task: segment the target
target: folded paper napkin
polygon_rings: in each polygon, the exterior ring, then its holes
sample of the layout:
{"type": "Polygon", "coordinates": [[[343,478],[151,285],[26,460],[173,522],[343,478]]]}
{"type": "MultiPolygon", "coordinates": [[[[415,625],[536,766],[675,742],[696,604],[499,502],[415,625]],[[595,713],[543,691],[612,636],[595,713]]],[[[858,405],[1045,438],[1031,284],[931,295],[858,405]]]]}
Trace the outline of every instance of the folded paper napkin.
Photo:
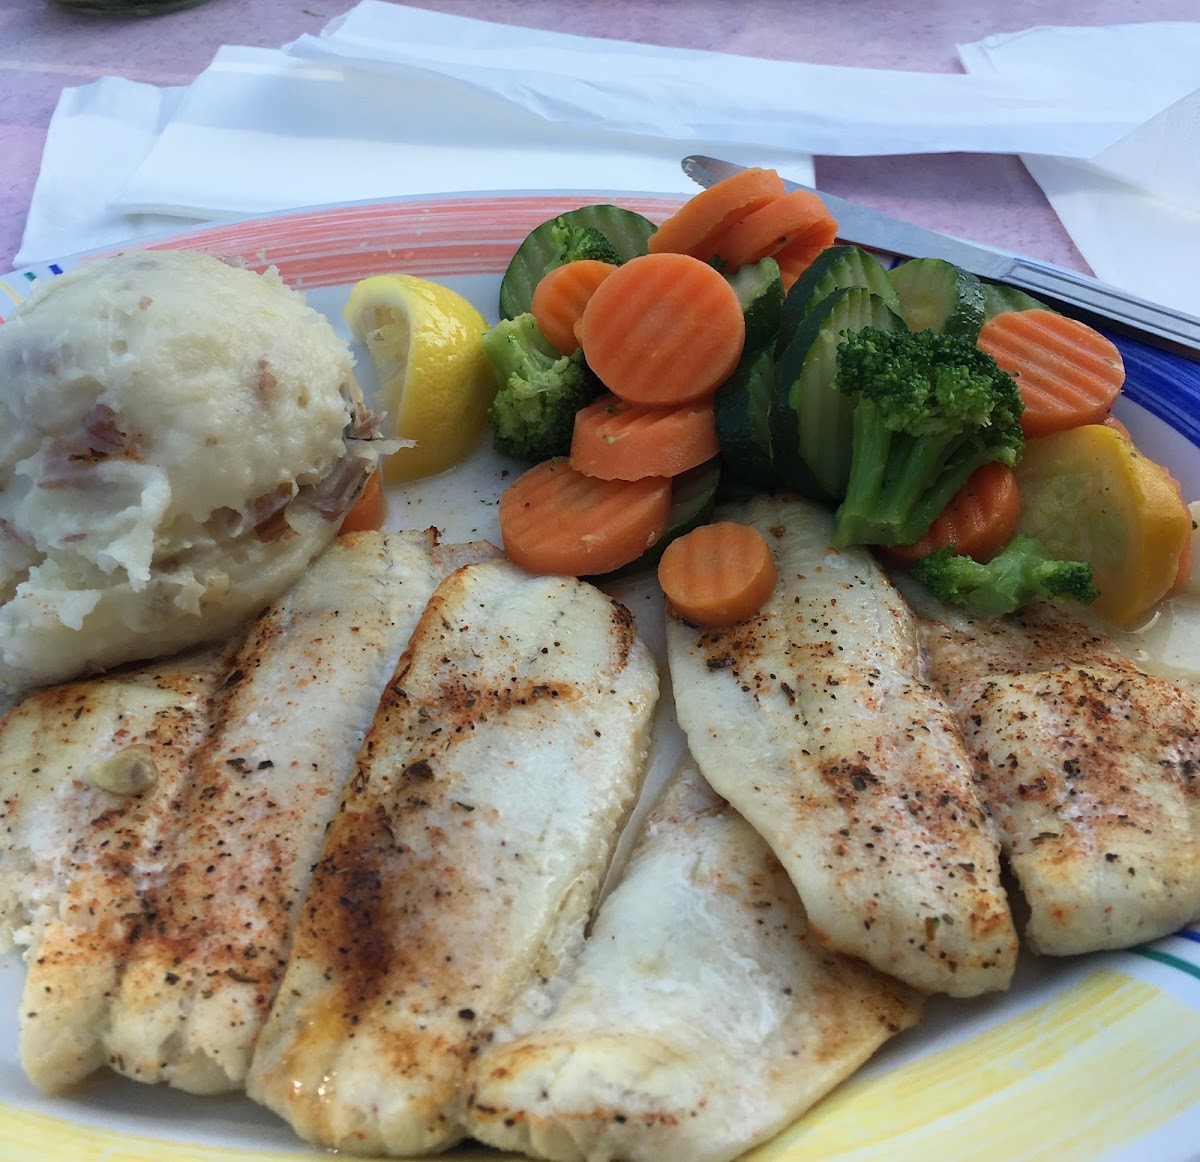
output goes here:
{"type": "Polygon", "coordinates": [[[159,88],[114,77],[104,77],[90,85],[64,89],[49,129],[35,191],[27,213],[22,246],[15,260],[19,266],[52,260],[137,235],[160,233],[179,227],[176,218],[144,216],[129,218],[111,207],[131,174],[148,154],[184,92],[180,87],[159,88]],[[79,174],[88,174],[87,182],[80,182],[79,174]]]}
{"type": "MultiPolygon", "coordinates": [[[[1124,186],[1128,167],[1147,173],[1128,143],[1200,84],[1200,25],[1130,25],[1106,29],[1042,29],[961,48],[966,74],[927,74],[809,65],[599,39],[497,24],[365,0],[313,37],[305,36],[278,51],[226,46],[190,87],[166,91],[111,78],[65,92],[52,121],[18,262],[29,264],[202,221],[309,205],[435,192],[530,189],[695,192],[677,164],[686,152],[714,153],[743,163],[773,166],[804,183],[813,181],[811,155],[868,155],[957,151],[1011,153],[1064,166],[1090,165],[1088,180],[1124,186]],[[1132,28],[1144,53],[1113,73],[1111,59],[1132,28]],[[1108,151],[1111,167],[1102,173],[1093,160],[1108,151]],[[1076,67],[1062,67],[1083,40],[1076,67]]],[[[1054,201],[1073,236],[1077,227],[1054,201]]]]}
{"type": "Polygon", "coordinates": [[[1200,256],[1200,24],[1160,23],[1089,29],[1037,28],[958,47],[960,57],[969,75],[1036,80],[1042,76],[1083,73],[1108,77],[1115,93],[1144,112],[1156,106],[1137,126],[1087,159],[1023,152],[1024,162],[1097,277],[1147,299],[1200,317],[1200,294],[1195,273],[1200,256]]]}

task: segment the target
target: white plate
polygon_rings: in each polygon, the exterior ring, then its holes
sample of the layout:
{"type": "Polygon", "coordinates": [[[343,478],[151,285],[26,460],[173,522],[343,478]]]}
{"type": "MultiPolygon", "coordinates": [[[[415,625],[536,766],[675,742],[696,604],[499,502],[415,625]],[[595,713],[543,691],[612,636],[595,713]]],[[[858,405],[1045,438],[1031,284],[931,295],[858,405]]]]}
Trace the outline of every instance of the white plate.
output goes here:
{"type": "MultiPolygon", "coordinates": [[[[920,1026],[898,1038],[788,1131],[750,1155],[754,1162],[990,1160],[1145,1160],[1190,1162],[1200,1156],[1200,929],[1194,928],[1133,951],[1053,961],[1024,957],[1009,993],[970,1001],[934,1000],[920,1026]]],[[[400,270],[440,281],[468,295],[493,322],[500,276],[517,244],[538,222],[586,202],[613,201],[660,220],[680,201],[673,196],[571,192],[428,197],[314,209],[208,227],[140,245],[191,248],[237,258],[256,270],[274,264],[348,338],[341,312],[352,284],[365,275],[400,270]]],[[[313,1158],[326,1153],[299,1142],[284,1123],[243,1097],[200,1098],[103,1074],[69,1097],[45,1098],[25,1079],[17,1056],[17,1011],[24,971],[16,957],[0,963],[0,1158],[71,1162],[86,1158],[186,1162],[313,1158]]],[[[1148,455],[1168,465],[1190,498],[1200,497],[1200,367],[1120,339],[1130,379],[1119,413],[1148,455]]],[[[447,540],[499,538],[494,502],[512,465],[485,450],[460,468],[390,495],[390,528],[440,526],[447,540]]],[[[0,279],[0,321],[36,282],[87,260],[78,256],[0,279]]],[[[492,1151],[467,1147],[450,1155],[457,1159],[499,1160],[492,1151]]],[[[369,360],[359,359],[364,388],[371,387],[369,360]]]]}

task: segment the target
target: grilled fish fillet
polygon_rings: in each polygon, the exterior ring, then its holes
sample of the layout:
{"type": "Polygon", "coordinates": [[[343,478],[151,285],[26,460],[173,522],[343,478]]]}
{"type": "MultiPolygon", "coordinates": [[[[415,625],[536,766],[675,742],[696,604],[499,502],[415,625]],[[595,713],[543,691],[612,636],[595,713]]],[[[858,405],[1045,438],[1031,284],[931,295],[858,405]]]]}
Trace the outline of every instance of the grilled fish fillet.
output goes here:
{"type": "Polygon", "coordinates": [[[461,562],[496,555],[492,545],[439,547],[432,533],[403,536],[364,533],[336,544],[316,561],[290,593],[255,623],[226,678],[206,743],[195,759],[181,804],[182,829],[171,840],[172,862],[143,896],[146,920],[129,955],[112,1011],[107,1046],[114,1069],[144,1082],[165,1082],[192,1092],[217,1092],[242,1087],[254,1045],[286,966],[294,920],[322,841],[386,683],[428,599],[441,579],[461,562]]]}
{"type": "Polygon", "coordinates": [[[1031,911],[1025,935],[1032,949],[1049,954],[1068,954],[1123,947],[1169,934],[1200,915],[1200,704],[1193,695],[1160,678],[1145,674],[1123,656],[1106,636],[1049,603],[1037,602],[1004,619],[973,619],[930,603],[922,626],[934,679],[955,708],[975,767],[978,791],[992,817],[1031,911]]]}
{"type": "Polygon", "coordinates": [[[638,791],[658,689],[657,670],[627,611],[597,589],[572,578],[532,577],[506,562],[489,562],[457,571],[435,593],[387,690],[346,796],[332,823],[298,922],[291,961],[254,1058],[247,1089],[251,1097],[277,1111],[307,1140],[354,1153],[416,1154],[443,1148],[463,1137],[465,1082],[470,1060],[498,1024],[520,1023],[545,1007],[562,966],[575,954],[621,823],[638,791]]]}
{"type": "Polygon", "coordinates": [[[158,860],[158,846],[171,821],[170,805],[187,773],[191,755],[207,727],[209,700],[226,667],[219,651],[204,651],[152,666],[50,688],[28,697],[9,713],[0,729],[0,879],[5,930],[27,948],[27,971],[19,1013],[19,1041],[23,1066],[35,1083],[51,1091],[72,1084],[104,1063],[99,1037],[126,945],[140,921],[141,870],[158,860]],[[115,775],[136,771],[156,783],[140,794],[118,794],[99,785],[116,786],[115,775]]]}
{"type": "MultiPolygon", "coordinates": [[[[56,747],[46,756],[10,725],[0,746],[4,766],[18,771],[38,762],[61,798],[80,804],[77,771],[135,735],[149,739],[159,781],[137,797],[87,791],[102,800],[89,817],[90,835],[82,846],[61,848],[62,904],[31,953],[21,1028],[22,1059],[33,1080],[48,1090],[63,1089],[104,1062],[140,1081],[162,1081],[200,1092],[238,1088],[285,962],[294,910],[383,687],[437,581],[462,561],[497,553],[493,546],[440,549],[432,533],[400,537],[373,533],[344,538],[328,550],[289,594],[260,617],[221,662],[185,660],[167,667],[168,682],[156,667],[78,685],[97,704],[123,706],[121,722],[111,726],[101,717],[78,754],[56,747]],[[127,687],[157,691],[131,714],[127,687]]],[[[69,686],[16,708],[8,722],[34,721],[36,736],[55,740],[57,699],[74,698],[69,686]]]]}
{"type": "Polygon", "coordinates": [[[883,1042],[920,1018],[919,994],[857,961],[828,951],[811,939],[796,889],[759,835],[688,768],[667,787],[618,885],[604,902],[559,1004],[532,1032],[484,1049],[477,1059],[470,1116],[471,1133],[489,1144],[563,1162],[725,1162],[779,1132],[871,1055],[883,1042]]]}
{"type": "Polygon", "coordinates": [[[678,716],[703,775],[765,838],[797,886],[814,936],[832,950],[857,957],[921,990],[967,996],[1008,987],[1018,945],[1000,876],[999,845],[975,796],[971,768],[954,717],[942,698],[921,680],[915,618],[867,550],[831,548],[832,518],[815,504],[761,497],[726,515],[758,527],[773,548],[780,577],[775,592],[757,616],[729,629],[701,630],[671,614],[667,627],[668,654],[678,716]]]}

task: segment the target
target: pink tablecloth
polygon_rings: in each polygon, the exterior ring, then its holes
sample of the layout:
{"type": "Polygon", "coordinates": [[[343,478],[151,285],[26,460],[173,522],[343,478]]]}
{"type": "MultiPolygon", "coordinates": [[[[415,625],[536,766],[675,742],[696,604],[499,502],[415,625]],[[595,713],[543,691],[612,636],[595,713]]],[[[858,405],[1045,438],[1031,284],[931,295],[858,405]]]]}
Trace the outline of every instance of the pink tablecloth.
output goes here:
{"type": "MultiPolygon", "coordinates": [[[[940,0],[636,0],[417,0],[417,6],[458,14],[577,33],[812,62],[933,71],[958,71],[954,44],[1039,24],[1093,24],[1196,19],[1196,0],[940,0]]],[[[210,0],[198,7],[151,18],[105,18],[77,14],[49,0],[0,0],[0,269],[9,269],[18,247],[48,125],[61,89],[108,74],[159,84],[185,84],[204,68],[222,43],[276,47],[304,33],[315,33],[354,0],[210,0]]],[[[858,199],[925,225],[1083,270],[1086,266],[1038,189],[1015,157],[984,155],[943,155],[882,158],[819,158],[817,182],[831,192],[858,199]]]]}

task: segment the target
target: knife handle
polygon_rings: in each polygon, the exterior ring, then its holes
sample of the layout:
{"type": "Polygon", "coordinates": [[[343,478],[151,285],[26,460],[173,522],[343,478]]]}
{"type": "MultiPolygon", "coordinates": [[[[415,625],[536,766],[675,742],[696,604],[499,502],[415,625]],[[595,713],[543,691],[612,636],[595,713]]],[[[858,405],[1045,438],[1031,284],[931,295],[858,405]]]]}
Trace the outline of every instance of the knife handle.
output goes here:
{"type": "Polygon", "coordinates": [[[1017,259],[1002,281],[1064,308],[1067,312],[1100,329],[1110,328],[1142,338],[1152,335],[1174,352],[1194,360],[1200,357],[1200,320],[1185,313],[1144,300],[1064,268],[1045,266],[1017,259]]]}

